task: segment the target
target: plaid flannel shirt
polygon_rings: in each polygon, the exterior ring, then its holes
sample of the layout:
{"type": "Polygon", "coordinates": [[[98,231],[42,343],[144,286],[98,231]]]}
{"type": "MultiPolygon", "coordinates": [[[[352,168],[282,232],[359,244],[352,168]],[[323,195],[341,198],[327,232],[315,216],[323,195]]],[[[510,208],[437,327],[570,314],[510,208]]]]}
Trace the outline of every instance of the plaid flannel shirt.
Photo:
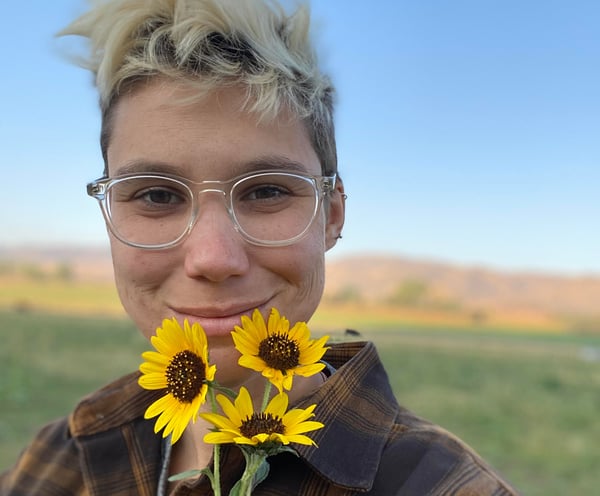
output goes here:
{"type": "MultiPolygon", "coordinates": [[[[310,435],[320,447],[297,446],[298,458],[292,454],[282,454],[270,459],[271,468],[268,478],[255,489],[255,496],[352,496],[490,495],[499,496],[517,495],[516,491],[469,447],[448,432],[416,416],[397,404],[384,369],[372,343],[355,343],[334,344],[324,359],[337,370],[320,389],[297,406],[304,407],[316,402],[316,418],[326,426],[310,435]]],[[[99,495],[103,496],[156,495],[162,466],[169,463],[161,436],[153,433],[153,421],[143,420],[143,412],[162,392],[142,390],[137,384],[138,372],[115,382],[84,399],[68,419],[61,419],[43,428],[13,468],[0,476],[0,496],[71,495],[99,495]]],[[[243,469],[243,458],[236,446],[224,446],[222,452],[222,479],[225,492],[238,479],[243,469]]],[[[197,479],[182,481],[170,492],[174,495],[212,495],[207,477],[197,479]]]]}

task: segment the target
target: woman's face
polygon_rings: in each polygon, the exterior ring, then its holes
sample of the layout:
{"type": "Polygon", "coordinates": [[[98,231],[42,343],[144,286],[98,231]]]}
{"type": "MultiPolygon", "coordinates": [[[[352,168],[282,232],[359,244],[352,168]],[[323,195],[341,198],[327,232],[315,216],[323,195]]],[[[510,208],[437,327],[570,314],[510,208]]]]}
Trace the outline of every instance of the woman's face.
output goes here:
{"type": "MultiPolygon", "coordinates": [[[[161,250],[146,250],[127,246],[111,236],[111,248],[117,288],[124,307],[144,335],[150,337],[165,318],[174,317],[200,323],[208,335],[212,362],[218,365],[220,382],[233,386],[244,383],[246,372],[237,365],[238,353],[233,347],[230,333],[243,315],[249,315],[256,307],[267,318],[271,307],[275,307],[292,322],[309,320],[321,299],[324,282],[324,252],[334,245],[343,225],[344,211],[340,182],[327,208],[324,204],[306,236],[294,244],[282,247],[263,247],[249,244],[235,231],[221,194],[213,193],[199,195],[199,217],[189,236],[178,246],[161,250]]],[[[122,98],[115,109],[111,137],[108,148],[108,170],[111,177],[128,172],[162,171],[195,181],[212,180],[227,180],[256,168],[257,161],[264,168],[285,168],[287,164],[300,164],[307,173],[321,175],[320,164],[302,123],[283,114],[277,121],[261,122],[252,114],[238,112],[245,95],[238,89],[228,89],[211,94],[198,103],[180,103],[189,90],[169,83],[156,81],[122,98]]]]}

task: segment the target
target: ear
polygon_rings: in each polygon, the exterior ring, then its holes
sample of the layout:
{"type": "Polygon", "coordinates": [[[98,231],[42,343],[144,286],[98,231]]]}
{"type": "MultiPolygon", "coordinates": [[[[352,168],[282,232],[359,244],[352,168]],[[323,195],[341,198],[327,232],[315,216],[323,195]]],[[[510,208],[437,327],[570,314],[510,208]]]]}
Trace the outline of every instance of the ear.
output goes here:
{"type": "Polygon", "coordinates": [[[343,181],[338,177],[336,181],[335,189],[330,195],[327,201],[328,203],[328,207],[326,211],[326,224],[325,228],[326,242],[326,250],[331,249],[337,242],[341,235],[345,219],[345,205],[346,195],[344,192],[344,188],[343,181]]]}

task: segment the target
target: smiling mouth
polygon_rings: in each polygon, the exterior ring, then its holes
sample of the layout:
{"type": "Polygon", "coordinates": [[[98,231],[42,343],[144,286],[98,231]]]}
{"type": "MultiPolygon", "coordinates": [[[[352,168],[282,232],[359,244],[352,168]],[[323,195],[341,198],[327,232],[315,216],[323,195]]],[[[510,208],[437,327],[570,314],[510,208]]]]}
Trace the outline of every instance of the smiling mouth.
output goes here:
{"type": "Polygon", "coordinates": [[[260,304],[228,309],[215,309],[186,307],[170,308],[174,313],[174,316],[182,322],[187,319],[190,324],[196,323],[200,324],[208,336],[229,336],[236,326],[241,326],[241,320],[242,316],[247,316],[250,318],[256,308],[264,315],[268,305],[265,301],[264,303],[260,304]]]}

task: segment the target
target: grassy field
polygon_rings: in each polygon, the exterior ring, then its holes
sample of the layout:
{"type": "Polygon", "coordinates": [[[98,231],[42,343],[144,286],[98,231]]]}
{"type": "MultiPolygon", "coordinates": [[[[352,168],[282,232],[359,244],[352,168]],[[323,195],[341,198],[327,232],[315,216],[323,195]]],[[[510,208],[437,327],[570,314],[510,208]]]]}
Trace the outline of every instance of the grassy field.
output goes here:
{"type": "Polygon", "coordinates": [[[122,316],[123,312],[114,283],[110,282],[84,281],[67,281],[49,277],[34,279],[16,275],[0,275],[0,309],[13,309],[41,311],[60,314],[101,315],[122,316]]]}
{"type": "MultiPolygon", "coordinates": [[[[474,447],[527,495],[595,495],[600,482],[600,359],[600,337],[526,331],[522,332],[454,327],[443,331],[435,326],[416,325],[361,315],[360,321],[330,312],[316,317],[314,331],[325,328],[337,339],[342,331],[336,331],[335,321],[361,329],[364,338],[377,342],[397,396],[403,405],[454,432],[474,447]]],[[[148,346],[129,322],[122,319],[55,315],[33,312],[2,311],[0,315],[0,358],[3,368],[0,380],[0,470],[10,466],[20,450],[43,423],[68,412],[79,397],[121,374],[135,369],[139,363],[139,353],[148,346]]]]}

